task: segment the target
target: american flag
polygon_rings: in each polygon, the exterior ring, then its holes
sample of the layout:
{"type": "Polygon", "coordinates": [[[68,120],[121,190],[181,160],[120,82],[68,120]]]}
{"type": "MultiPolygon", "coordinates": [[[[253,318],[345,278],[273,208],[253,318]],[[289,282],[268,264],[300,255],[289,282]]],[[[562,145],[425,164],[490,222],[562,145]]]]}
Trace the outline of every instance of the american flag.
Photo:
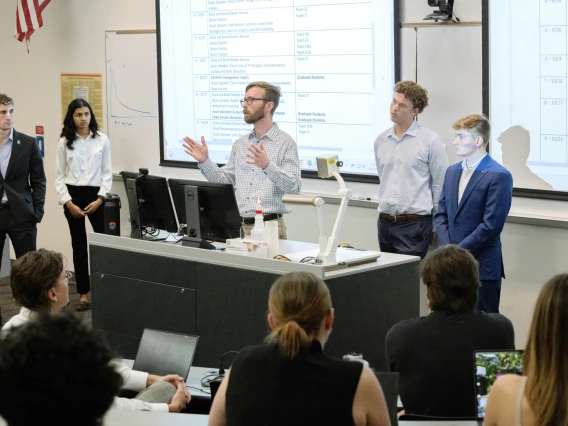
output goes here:
{"type": "Polygon", "coordinates": [[[43,26],[42,12],[46,6],[50,3],[51,0],[17,0],[16,21],[16,32],[15,36],[21,43],[24,39],[28,42],[35,30],[43,26]]]}

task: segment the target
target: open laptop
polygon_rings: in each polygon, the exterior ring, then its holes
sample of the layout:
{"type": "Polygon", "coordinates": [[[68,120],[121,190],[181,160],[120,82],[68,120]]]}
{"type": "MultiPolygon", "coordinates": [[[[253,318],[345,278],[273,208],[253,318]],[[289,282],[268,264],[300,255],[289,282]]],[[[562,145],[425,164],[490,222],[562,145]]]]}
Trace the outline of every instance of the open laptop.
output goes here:
{"type": "Polygon", "coordinates": [[[192,363],[199,337],[196,336],[150,329],[144,329],[142,337],[133,366],[134,370],[142,371],[162,376],[169,374],[177,374],[186,380],[192,363]]]}
{"type": "Polygon", "coordinates": [[[485,416],[485,409],[491,388],[498,377],[507,374],[513,374],[522,375],[523,357],[523,350],[514,350],[510,351],[474,351],[475,396],[477,420],[480,425],[483,421],[485,416]]]}

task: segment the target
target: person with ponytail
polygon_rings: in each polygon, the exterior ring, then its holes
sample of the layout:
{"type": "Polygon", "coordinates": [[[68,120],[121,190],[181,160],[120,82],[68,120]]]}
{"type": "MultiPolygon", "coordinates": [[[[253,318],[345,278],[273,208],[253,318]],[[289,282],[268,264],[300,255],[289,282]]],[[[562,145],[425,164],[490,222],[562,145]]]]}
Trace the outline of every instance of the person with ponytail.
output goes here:
{"type": "Polygon", "coordinates": [[[104,211],[101,207],[106,194],[111,190],[112,178],[110,142],[108,137],[100,131],[91,107],[85,99],[75,99],[69,104],[57,149],[56,164],[56,189],[69,226],[73,251],[73,260],[77,290],[80,295],[80,301],[75,307],[75,311],[85,311],[91,308],[89,301],[90,286],[88,266],[88,253],[85,218],[89,219],[94,232],[100,233],[104,232],[104,211]]]}
{"type": "Polygon", "coordinates": [[[325,283],[313,274],[304,272],[294,272],[282,276],[271,286],[268,303],[268,322],[271,332],[266,339],[266,344],[248,347],[240,351],[230,370],[224,378],[214,399],[209,418],[209,426],[236,425],[311,425],[370,425],[385,426],[390,424],[387,407],[381,387],[374,373],[361,363],[336,359],[325,354],[323,350],[332,330],[334,315],[329,291],[325,283]]]}
{"type": "Polygon", "coordinates": [[[486,407],[484,426],[555,426],[568,424],[568,274],[560,274],[549,280],[542,289],[537,300],[523,361],[523,376],[511,375],[503,375],[494,383],[486,407]]]}

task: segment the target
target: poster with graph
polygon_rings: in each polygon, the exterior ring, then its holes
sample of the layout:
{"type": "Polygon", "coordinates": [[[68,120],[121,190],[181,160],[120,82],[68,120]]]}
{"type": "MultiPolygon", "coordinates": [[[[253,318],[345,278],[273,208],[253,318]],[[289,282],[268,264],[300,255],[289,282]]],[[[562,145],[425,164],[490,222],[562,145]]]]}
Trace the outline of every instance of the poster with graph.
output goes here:
{"type": "Polygon", "coordinates": [[[111,143],[113,171],[118,172],[124,170],[137,171],[139,167],[155,168],[159,160],[159,140],[156,35],[154,30],[142,30],[138,31],[105,31],[106,73],[107,130],[111,143]],[[151,153],[147,148],[152,146],[151,153]]]}

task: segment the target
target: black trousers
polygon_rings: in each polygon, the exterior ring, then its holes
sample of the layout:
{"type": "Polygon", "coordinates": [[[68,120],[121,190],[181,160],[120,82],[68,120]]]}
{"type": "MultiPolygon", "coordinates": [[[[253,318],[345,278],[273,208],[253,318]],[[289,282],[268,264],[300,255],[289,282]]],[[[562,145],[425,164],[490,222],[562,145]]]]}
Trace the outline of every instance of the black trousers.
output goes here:
{"type": "Polygon", "coordinates": [[[378,238],[381,251],[391,253],[419,256],[423,259],[427,253],[431,239],[433,226],[432,221],[432,216],[424,216],[423,218],[406,222],[391,222],[379,217],[377,225],[378,227],[378,238]]]}
{"type": "MultiPolygon", "coordinates": [[[[78,294],[87,294],[91,289],[89,276],[88,261],[88,254],[87,237],[85,223],[85,217],[77,218],[73,217],[66,206],[64,206],[64,213],[68,223],[71,235],[73,254],[73,261],[78,294]]],[[[92,202],[97,200],[97,194],[101,187],[81,186],[75,186],[67,185],[68,190],[74,204],[83,209],[92,202]]],[[[104,233],[104,207],[102,204],[95,212],[87,216],[95,233],[104,233]]]]}
{"type": "MultiPolygon", "coordinates": [[[[36,244],[37,230],[36,223],[31,223],[22,225],[17,222],[9,205],[10,204],[0,204],[0,263],[2,258],[6,235],[8,235],[15,251],[16,259],[26,254],[27,252],[36,250],[36,244]]],[[[0,313],[0,324],[2,324],[1,311],[0,313]]]]}

